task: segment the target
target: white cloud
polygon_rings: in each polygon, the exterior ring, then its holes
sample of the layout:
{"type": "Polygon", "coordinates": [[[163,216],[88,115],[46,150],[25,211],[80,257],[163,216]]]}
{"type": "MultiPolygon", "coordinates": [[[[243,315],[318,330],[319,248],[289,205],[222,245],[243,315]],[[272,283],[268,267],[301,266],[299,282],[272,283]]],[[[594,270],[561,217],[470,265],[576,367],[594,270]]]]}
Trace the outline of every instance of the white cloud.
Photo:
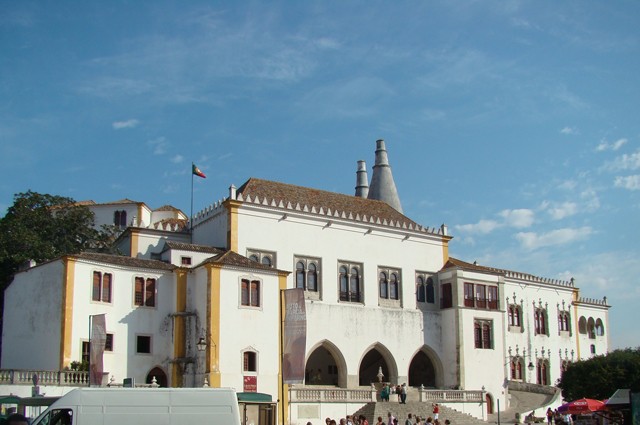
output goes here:
{"type": "Polygon", "coordinates": [[[577,182],[573,180],[566,180],[558,185],[559,190],[560,189],[567,190],[573,190],[576,188],[577,184],[577,182]]]}
{"type": "Polygon", "coordinates": [[[609,150],[616,151],[618,150],[628,142],[627,138],[622,138],[610,143],[603,139],[600,143],[596,148],[596,151],[600,152],[609,150]]]}
{"type": "Polygon", "coordinates": [[[600,207],[600,203],[599,199],[595,190],[589,188],[580,193],[580,197],[584,204],[584,208],[589,211],[595,211],[600,207]]]}
{"type": "Polygon", "coordinates": [[[554,230],[546,233],[538,234],[534,232],[521,232],[516,234],[515,237],[521,244],[524,249],[532,250],[549,246],[562,245],[575,242],[586,239],[593,233],[592,228],[588,226],[585,226],[580,228],[566,228],[554,230]]]}
{"type": "Polygon", "coordinates": [[[462,232],[470,233],[487,234],[491,232],[501,226],[498,222],[494,220],[486,220],[482,219],[478,223],[472,224],[457,225],[453,227],[462,232]]]}
{"type": "Polygon", "coordinates": [[[529,227],[533,224],[535,215],[533,211],[529,209],[515,209],[513,210],[504,210],[499,213],[500,216],[504,218],[504,224],[509,227],[524,228],[529,227]]]}
{"type": "Polygon", "coordinates": [[[341,46],[339,42],[333,39],[325,37],[323,37],[316,40],[315,41],[316,46],[323,49],[330,49],[334,50],[340,48],[341,46]]]}
{"type": "Polygon", "coordinates": [[[553,220],[558,220],[574,215],[578,212],[578,205],[573,202],[563,202],[565,203],[557,204],[548,208],[547,211],[551,216],[553,220]]]}
{"type": "Polygon", "coordinates": [[[569,127],[567,126],[560,130],[561,135],[562,134],[571,135],[575,135],[579,134],[579,131],[574,127],[569,127]]]}
{"type": "Polygon", "coordinates": [[[140,122],[136,119],[128,119],[130,120],[122,121],[117,121],[112,123],[112,127],[116,130],[127,128],[132,128],[136,127],[139,123],[140,122]]]}
{"type": "Polygon", "coordinates": [[[625,177],[619,176],[615,178],[614,185],[615,187],[619,187],[630,190],[640,190],[640,175],[633,175],[631,176],[627,176],[625,177]]]}
{"type": "Polygon", "coordinates": [[[611,171],[630,170],[640,169],[640,149],[635,152],[631,154],[624,154],[616,158],[612,161],[605,164],[604,169],[611,171]]]}
{"type": "Polygon", "coordinates": [[[184,157],[183,156],[178,154],[171,158],[171,162],[178,164],[178,163],[182,163],[184,161],[184,157]]]}
{"type": "Polygon", "coordinates": [[[151,147],[153,150],[153,154],[156,155],[161,155],[165,153],[167,148],[169,144],[166,140],[165,137],[160,137],[153,140],[151,140],[147,141],[147,145],[151,147]]]}

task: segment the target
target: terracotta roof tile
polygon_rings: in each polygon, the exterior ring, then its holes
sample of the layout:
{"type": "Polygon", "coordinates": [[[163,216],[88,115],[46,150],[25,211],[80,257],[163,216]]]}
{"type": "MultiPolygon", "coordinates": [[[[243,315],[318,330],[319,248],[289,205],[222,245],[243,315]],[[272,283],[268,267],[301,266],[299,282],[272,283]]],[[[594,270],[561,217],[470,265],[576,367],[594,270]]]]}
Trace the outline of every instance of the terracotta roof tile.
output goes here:
{"type": "Polygon", "coordinates": [[[170,205],[164,205],[154,210],[155,211],[180,211],[179,209],[170,205]]]}
{"type": "Polygon", "coordinates": [[[98,253],[85,252],[77,254],[71,255],[69,257],[94,261],[126,267],[143,268],[164,270],[168,270],[170,271],[176,269],[177,267],[171,264],[156,260],[142,259],[125,256],[98,253]]]}
{"type": "Polygon", "coordinates": [[[273,268],[252,260],[233,251],[229,250],[219,256],[210,258],[204,261],[202,264],[219,264],[254,269],[275,272],[286,272],[286,271],[273,268]]]}
{"type": "Polygon", "coordinates": [[[169,249],[188,251],[202,253],[206,253],[218,255],[222,254],[226,251],[224,249],[208,246],[192,244],[180,242],[172,241],[165,241],[165,247],[163,250],[163,252],[169,249]]]}
{"type": "Polygon", "coordinates": [[[328,209],[332,215],[338,212],[341,217],[344,212],[347,218],[351,214],[352,218],[359,216],[362,221],[366,217],[367,223],[372,217],[376,222],[378,218],[383,225],[384,220],[402,225],[411,226],[417,230],[423,227],[394,209],[389,205],[382,201],[368,199],[326,191],[255,178],[251,178],[236,191],[246,200],[249,196],[253,201],[257,196],[262,203],[265,198],[270,205],[273,200],[278,206],[281,202],[286,206],[290,203],[293,208],[299,205],[301,209],[306,206],[310,211],[313,207],[318,212],[321,207],[326,215],[328,209]]]}
{"type": "Polygon", "coordinates": [[[156,229],[166,230],[177,231],[185,230],[188,220],[184,219],[171,218],[167,218],[154,223],[153,226],[156,229]]]}

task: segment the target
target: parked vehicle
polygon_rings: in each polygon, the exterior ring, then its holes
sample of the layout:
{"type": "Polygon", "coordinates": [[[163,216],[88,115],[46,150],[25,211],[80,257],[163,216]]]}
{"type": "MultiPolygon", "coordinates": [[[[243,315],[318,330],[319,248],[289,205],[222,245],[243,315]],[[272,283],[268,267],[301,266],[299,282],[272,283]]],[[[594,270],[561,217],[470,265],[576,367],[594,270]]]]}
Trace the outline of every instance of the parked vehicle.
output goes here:
{"type": "Polygon", "coordinates": [[[240,425],[240,420],[237,397],[234,389],[220,388],[80,388],[71,391],[55,402],[34,421],[31,425],[104,425],[108,424],[131,425],[174,425],[211,424],[240,425]]]}

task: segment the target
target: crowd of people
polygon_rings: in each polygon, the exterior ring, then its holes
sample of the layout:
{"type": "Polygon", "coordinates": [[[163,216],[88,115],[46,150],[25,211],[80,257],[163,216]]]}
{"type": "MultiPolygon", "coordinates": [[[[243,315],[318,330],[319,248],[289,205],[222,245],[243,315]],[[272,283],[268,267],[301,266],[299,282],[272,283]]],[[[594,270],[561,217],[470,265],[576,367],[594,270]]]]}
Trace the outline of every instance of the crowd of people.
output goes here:
{"type": "MultiPolygon", "coordinates": [[[[443,423],[438,419],[439,413],[439,405],[433,404],[434,416],[430,416],[425,419],[422,417],[408,413],[407,417],[404,422],[396,417],[389,411],[386,418],[380,416],[377,418],[377,422],[371,424],[364,415],[347,415],[346,418],[342,418],[337,421],[335,419],[327,418],[325,420],[325,425],[451,425],[451,422],[447,419],[443,423]]],[[[313,425],[310,421],[306,425],[313,425]]]]}

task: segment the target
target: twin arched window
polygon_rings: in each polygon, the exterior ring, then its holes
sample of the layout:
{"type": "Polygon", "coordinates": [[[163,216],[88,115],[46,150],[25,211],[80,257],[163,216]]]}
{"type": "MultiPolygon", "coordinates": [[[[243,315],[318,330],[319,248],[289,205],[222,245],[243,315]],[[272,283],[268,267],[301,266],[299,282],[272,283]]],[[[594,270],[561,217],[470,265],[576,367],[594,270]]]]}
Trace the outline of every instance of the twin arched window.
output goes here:
{"type": "Polygon", "coordinates": [[[558,315],[558,327],[559,331],[563,331],[567,332],[570,331],[570,316],[569,312],[565,311],[560,311],[558,315]]]}
{"type": "Polygon", "coordinates": [[[362,265],[342,264],[339,267],[340,297],[340,301],[355,302],[362,302],[361,291],[362,293],[360,272],[362,265]]]}
{"type": "Polygon", "coordinates": [[[380,298],[386,299],[399,300],[399,281],[398,272],[394,271],[384,270],[379,272],[379,294],[380,298]]]}
{"type": "Polygon", "coordinates": [[[521,310],[519,305],[515,304],[510,304],[508,308],[508,322],[509,326],[520,327],[522,322],[521,319],[521,310]]]}
{"type": "Polygon", "coordinates": [[[296,287],[307,291],[318,292],[318,277],[319,269],[317,260],[301,259],[296,264],[296,287]]]}
{"type": "Polygon", "coordinates": [[[534,313],[534,323],[535,335],[548,335],[547,330],[547,323],[546,310],[543,308],[535,308],[534,313]]]}
{"type": "Polygon", "coordinates": [[[431,304],[435,303],[435,290],[433,280],[431,277],[427,277],[422,275],[418,275],[416,281],[416,296],[417,302],[422,303],[426,302],[431,304]]]}

